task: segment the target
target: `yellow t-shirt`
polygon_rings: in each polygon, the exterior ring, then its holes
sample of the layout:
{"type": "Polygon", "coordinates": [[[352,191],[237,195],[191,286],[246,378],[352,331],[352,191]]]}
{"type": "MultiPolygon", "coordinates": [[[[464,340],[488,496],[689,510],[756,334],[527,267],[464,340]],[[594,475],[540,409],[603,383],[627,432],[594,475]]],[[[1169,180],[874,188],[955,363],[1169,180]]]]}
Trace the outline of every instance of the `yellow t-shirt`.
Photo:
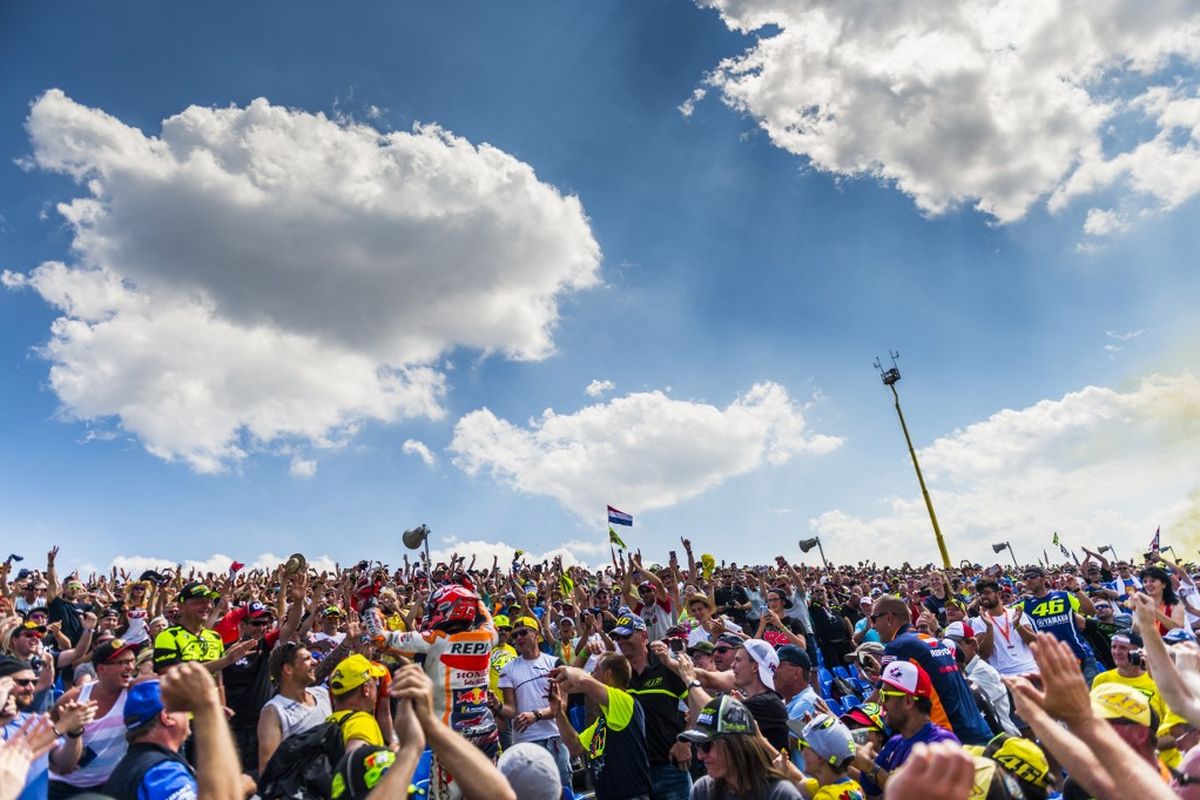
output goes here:
{"type": "Polygon", "coordinates": [[[1117,670],[1113,669],[1098,674],[1094,679],[1092,684],[1093,688],[1105,683],[1115,683],[1129,686],[1146,695],[1160,723],[1167,718],[1168,710],[1154,681],[1145,671],[1138,676],[1133,678],[1122,677],[1117,670]]]}
{"type": "Polygon", "coordinates": [[[502,668],[517,656],[516,649],[507,644],[493,648],[489,660],[489,689],[498,700],[502,701],[502,694],[498,686],[499,675],[502,668]]]}
{"type": "Polygon", "coordinates": [[[224,646],[220,635],[215,630],[204,628],[196,635],[179,625],[169,627],[158,634],[154,640],[153,659],[156,670],[161,673],[169,667],[187,661],[208,662],[221,658],[224,652],[224,646]]]}
{"type": "Polygon", "coordinates": [[[342,727],[343,745],[348,744],[351,739],[358,739],[371,745],[384,746],[384,742],[381,730],[374,716],[362,711],[345,710],[332,713],[327,719],[328,722],[337,723],[346,717],[352,715],[342,727]]]}
{"type": "Polygon", "coordinates": [[[859,783],[851,778],[847,777],[836,783],[819,786],[816,778],[807,778],[802,782],[805,793],[814,800],[865,800],[866,795],[859,783]]]}

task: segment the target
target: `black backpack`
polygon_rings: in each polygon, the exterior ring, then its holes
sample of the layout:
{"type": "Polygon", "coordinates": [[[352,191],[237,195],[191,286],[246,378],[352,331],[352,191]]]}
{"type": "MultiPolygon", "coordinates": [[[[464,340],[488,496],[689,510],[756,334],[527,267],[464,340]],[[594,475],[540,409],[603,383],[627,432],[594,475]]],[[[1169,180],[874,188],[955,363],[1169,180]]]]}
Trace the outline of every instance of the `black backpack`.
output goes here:
{"type": "Polygon", "coordinates": [[[262,800],[330,800],[330,785],[335,768],[344,753],[342,728],[348,720],[364,711],[355,711],[334,722],[324,722],[312,728],[284,739],[271,757],[258,780],[258,793],[262,800]]]}

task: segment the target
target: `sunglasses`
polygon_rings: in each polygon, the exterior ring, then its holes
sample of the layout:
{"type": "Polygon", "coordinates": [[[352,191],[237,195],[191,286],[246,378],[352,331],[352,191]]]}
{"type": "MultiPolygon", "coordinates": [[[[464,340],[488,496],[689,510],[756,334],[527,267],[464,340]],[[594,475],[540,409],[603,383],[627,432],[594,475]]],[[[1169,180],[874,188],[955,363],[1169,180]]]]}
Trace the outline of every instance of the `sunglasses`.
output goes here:
{"type": "Polygon", "coordinates": [[[728,646],[724,646],[720,647],[713,648],[715,653],[722,653],[722,654],[734,651],[736,649],[728,646]]]}
{"type": "Polygon", "coordinates": [[[884,697],[908,697],[909,695],[904,692],[888,690],[881,690],[880,695],[884,697]]]}
{"type": "Polygon", "coordinates": [[[892,615],[893,612],[880,612],[869,615],[869,620],[873,623],[879,618],[892,615]]]}
{"type": "Polygon", "coordinates": [[[18,686],[25,687],[31,687],[35,685],[38,679],[21,678],[23,679],[13,679],[13,683],[18,686]]]}
{"type": "Polygon", "coordinates": [[[610,638],[615,641],[623,641],[627,640],[631,638],[631,634],[626,634],[624,635],[612,633],[614,634],[610,634],[610,638]]]}
{"type": "Polygon", "coordinates": [[[715,740],[711,740],[711,741],[694,743],[698,752],[708,754],[716,744],[715,740]]]}
{"type": "Polygon", "coordinates": [[[514,630],[510,635],[514,638],[520,638],[532,634],[531,630],[527,628],[520,628],[514,630]]]}

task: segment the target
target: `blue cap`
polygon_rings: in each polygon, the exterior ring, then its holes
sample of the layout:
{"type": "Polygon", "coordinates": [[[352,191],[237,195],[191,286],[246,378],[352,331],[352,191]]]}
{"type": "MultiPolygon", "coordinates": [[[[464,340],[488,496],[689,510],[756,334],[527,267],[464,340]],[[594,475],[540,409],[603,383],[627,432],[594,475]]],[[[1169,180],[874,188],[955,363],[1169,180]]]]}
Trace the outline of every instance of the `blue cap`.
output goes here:
{"type": "Polygon", "coordinates": [[[133,730],[140,727],[155,718],[165,709],[161,697],[159,679],[137,682],[128,689],[124,709],[124,722],[126,730],[133,730]]]}
{"type": "Polygon", "coordinates": [[[1161,637],[1167,644],[1173,644],[1190,641],[1193,642],[1198,641],[1196,636],[1191,630],[1181,627],[1169,631],[1161,637]]]}

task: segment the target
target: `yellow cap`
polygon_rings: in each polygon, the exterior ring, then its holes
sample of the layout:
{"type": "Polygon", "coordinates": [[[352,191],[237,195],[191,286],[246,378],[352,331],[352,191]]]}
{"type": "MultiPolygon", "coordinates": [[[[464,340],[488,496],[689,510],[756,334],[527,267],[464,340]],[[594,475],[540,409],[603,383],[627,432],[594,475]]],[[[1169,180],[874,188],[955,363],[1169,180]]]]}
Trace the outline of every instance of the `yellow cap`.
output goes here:
{"type": "Polygon", "coordinates": [[[1031,740],[1018,737],[1010,737],[990,756],[1013,775],[1038,787],[1045,787],[1049,768],[1048,761],[1042,749],[1031,740]]]}
{"type": "Polygon", "coordinates": [[[330,687],[332,694],[341,695],[351,691],[366,683],[369,679],[386,676],[388,672],[386,668],[369,660],[361,654],[354,654],[341,661],[334,670],[330,678],[330,687]]]}
{"type": "Polygon", "coordinates": [[[499,628],[512,627],[512,624],[506,615],[496,614],[492,619],[494,627],[499,628]]]}
{"type": "Polygon", "coordinates": [[[1116,683],[1103,683],[1091,690],[1091,701],[1093,709],[1098,716],[1105,719],[1124,719],[1147,727],[1151,725],[1152,713],[1148,697],[1134,687],[1116,683]]]}

